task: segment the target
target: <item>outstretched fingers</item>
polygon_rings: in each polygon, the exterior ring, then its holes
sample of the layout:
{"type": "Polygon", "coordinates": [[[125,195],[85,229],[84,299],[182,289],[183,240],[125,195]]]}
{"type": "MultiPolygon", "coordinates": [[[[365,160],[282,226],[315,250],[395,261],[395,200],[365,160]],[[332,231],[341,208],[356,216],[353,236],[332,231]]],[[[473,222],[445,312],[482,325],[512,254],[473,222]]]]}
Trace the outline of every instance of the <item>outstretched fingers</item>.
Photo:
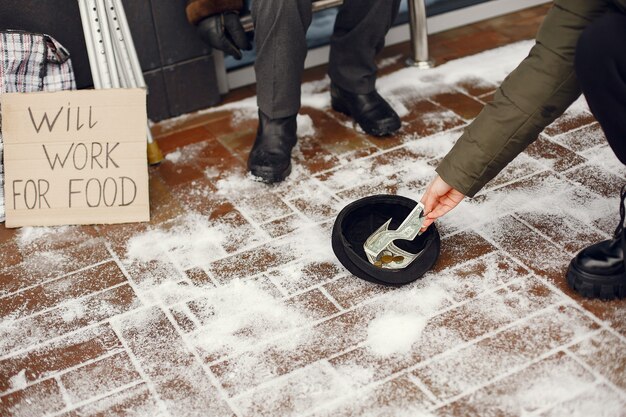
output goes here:
{"type": "Polygon", "coordinates": [[[446,196],[440,198],[430,211],[427,211],[426,219],[424,221],[421,229],[422,233],[424,231],[439,218],[446,214],[450,211],[456,206],[450,198],[446,196]]]}
{"type": "Polygon", "coordinates": [[[455,201],[447,195],[446,195],[441,198],[436,206],[427,214],[427,218],[435,220],[436,219],[443,216],[449,212],[457,206],[458,202],[455,201]]]}

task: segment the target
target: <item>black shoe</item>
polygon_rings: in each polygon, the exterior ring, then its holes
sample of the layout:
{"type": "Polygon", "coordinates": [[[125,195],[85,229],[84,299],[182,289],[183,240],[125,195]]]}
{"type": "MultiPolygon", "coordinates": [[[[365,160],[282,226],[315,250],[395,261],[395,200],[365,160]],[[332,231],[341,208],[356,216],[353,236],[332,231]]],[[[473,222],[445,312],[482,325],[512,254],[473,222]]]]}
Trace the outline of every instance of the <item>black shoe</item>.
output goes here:
{"type": "Polygon", "coordinates": [[[334,110],[345,114],[353,118],[366,133],[375,136],[385,136],[390,135],[397,131],[401,126],[400,118],[392,108],[375,90],[367,94],[359,94],[351,93],[334,84],[331,84],[331,105],[334,110]]]}
{"type": "Polygon", "coordinates": [[[583,249],[572,261],[567,272],[567,281],[570,287],[585,297],[606,299],[621,298],[626,297],[626,267],[624,256],[626,245],[626,231],[624,230],[626,190],[626,186],[621,190],[620,223],[615,232],[613,239],[600,242],[583,249]]]}
{"type": "Polygon", "coordinates": [[[256,139],[248,159],[248,169],[252,175],[257,177],[267,183],[274,183],[283,181],[291,172],[291,151],[297,142],[297,126],[296,119],[297,115],[279,119],[271,119],[259,110],[259,124],[256,139]]]}

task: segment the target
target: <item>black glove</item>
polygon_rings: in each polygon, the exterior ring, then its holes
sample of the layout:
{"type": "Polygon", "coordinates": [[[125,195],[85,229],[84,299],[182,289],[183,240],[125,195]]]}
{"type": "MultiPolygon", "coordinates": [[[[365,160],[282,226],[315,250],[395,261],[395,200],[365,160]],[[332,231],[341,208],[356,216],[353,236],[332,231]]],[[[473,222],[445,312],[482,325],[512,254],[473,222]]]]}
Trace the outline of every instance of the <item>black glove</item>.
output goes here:
{"type": "Polygon", "coordinates": [[[226,55],[231,55],[238,60],[242,58],[242,54],[241,50],[251,50],[252,46],[246,35],[246,33],[240,22],[238,13],[233,12],[227,12],[208,17],[200,21],[197,26],[200,36],[210,45],[214,48],[223,51],[226,55]]]}

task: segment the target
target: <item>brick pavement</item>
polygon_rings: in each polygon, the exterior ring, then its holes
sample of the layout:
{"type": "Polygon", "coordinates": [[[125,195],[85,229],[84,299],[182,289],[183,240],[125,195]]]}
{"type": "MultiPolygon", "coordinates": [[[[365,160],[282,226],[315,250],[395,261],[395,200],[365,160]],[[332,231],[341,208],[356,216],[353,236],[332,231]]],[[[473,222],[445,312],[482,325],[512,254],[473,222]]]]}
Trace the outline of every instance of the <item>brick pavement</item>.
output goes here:
{"type": "MultiPolygon", "coordinates": [[[[356,280],[337,264],[329,247],[330,226],[338,210],[353,199],[381,191],[418,197],[437,163],[463,128],[492,96],[495,83],[470,76],[425,95],[417,91],[397,95],[404,109],[402,134],[383,140],[369,138],[350,127],[349,121],[331,111],[304,106],[300,122],[313,127],[300,141],[293,175],[281,186],[267,187],[245,177],[245,159],[254,138],[255,122],[248,110],[218,110],[155,126],[155,133],[168,158],[161,166],[150,169],[152,221],[148,224],[8,230],[0,226],[0,412],[1,416],[190,415],[441,416],[590,415],[624,416],[626,401],[626,303],[581,299],[564,285],[563,275],[570,258],[584,245],[608,237],[617,221],[616,189],[626,181],[626,171],[612,160],[596,121],[580,102],[547,129],[536,142],[474,200],[466,202],[440,223],[443,251],[435,269],[414,284],[394,290],[356,280]],[[393,323],[409,323],[398,334],[393,323]]],[[[440,63],[532,36],[547,8],[539,7],[433,36],[430,43],[440,63]]],[[[384,75],[400,70],[405,45],[388,48],[381,59],[384,75]]],[[[254,93],[251,87],[232,93],[230,103],[254,93]]],[[[323,78],[323,67],[306,72],[308,82],[323,78]]],[[[318,80],[308,88],[323,93],[328,83],[318,80]]]]}

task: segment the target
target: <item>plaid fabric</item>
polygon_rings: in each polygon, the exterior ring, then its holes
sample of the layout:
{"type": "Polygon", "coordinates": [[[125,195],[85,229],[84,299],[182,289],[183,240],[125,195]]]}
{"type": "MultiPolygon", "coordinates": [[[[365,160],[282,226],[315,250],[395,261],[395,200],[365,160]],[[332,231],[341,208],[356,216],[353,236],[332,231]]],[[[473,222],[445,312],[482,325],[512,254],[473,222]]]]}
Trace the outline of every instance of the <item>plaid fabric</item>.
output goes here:
{"type": "MultiPolygon", "coordinates": [[[[52,37],[42,34],[36,34],[18,31],[0,31],[0,93],[19,92],[55,91],[76,89],[74,74],[68,51],[52,37]]],[[[0,133],[0,222],[4,221],[3,153],[3,146],[2,137],[0,133]]],[[[0,130],[1,132],[1,116],[0,118],[0,130]]]]}

